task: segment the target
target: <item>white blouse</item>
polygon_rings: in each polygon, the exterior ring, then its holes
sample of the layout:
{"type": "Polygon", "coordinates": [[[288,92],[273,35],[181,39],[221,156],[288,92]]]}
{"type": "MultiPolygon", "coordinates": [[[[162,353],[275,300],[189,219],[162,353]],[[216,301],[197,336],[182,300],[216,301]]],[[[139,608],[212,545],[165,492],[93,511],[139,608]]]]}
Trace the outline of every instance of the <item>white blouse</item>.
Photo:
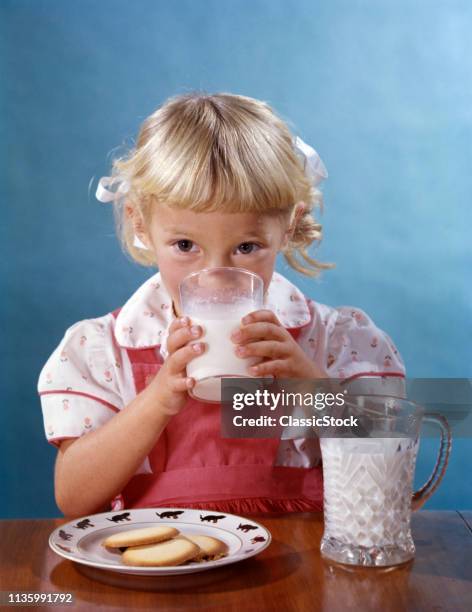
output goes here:
{"type": "MultiPolygon", "coordinates": [[[[171,298],[161,279],[160,273],[156,273],[141,286],[124,305],[116,320],[111,313],[97,318],[80,321],[69,328],[41,371],[38,384],[46,437],[51,444],[58,446],[62,439],[79,437],[100,427],[137,396],[126,348],[153,348],[166,358],[166,341],[170,324],[174,318],[171,298]]],[[[381,377],[386,393],[403,395],[405,369],[401,356],[389,336],[375,325],[366,313],[352,306],[330,307],[305,297],[301,291],[280,273],[274,272],[266,298],[265,307],[273,310],[282,325],[287,328],[303,327],[297,341],[308,356],[331,378],[342,379],[352,386],[358,378],[363,377],[363,392],[367,392],[364,377],[381,377]]],[[[150,472],[147,459],[137,473],[150,472]]]]}

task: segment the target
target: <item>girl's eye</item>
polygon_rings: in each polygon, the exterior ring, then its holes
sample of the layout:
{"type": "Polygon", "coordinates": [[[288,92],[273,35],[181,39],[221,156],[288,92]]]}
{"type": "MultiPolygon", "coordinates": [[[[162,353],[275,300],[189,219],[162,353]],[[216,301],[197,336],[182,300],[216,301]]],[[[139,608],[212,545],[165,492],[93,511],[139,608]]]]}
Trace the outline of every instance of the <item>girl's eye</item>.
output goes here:
{"type": "Polygon", "coordinates": [[[187,239],[182,239],[173,244],[175,245],[173,246],[177,246],[177,248],[180,252],[184,252],[186,253],[191,251],[193,244],[193,242],[187,239]]]}
{"type": "Polygon", "coordinates": [[[238,248],[242,254],[249,254],[253,252],[254,251],[254,247],[258,250],[260,247],[256,244],[252,242],[244,242],[246,243],[241,243],[238,247],[238,248]]]}

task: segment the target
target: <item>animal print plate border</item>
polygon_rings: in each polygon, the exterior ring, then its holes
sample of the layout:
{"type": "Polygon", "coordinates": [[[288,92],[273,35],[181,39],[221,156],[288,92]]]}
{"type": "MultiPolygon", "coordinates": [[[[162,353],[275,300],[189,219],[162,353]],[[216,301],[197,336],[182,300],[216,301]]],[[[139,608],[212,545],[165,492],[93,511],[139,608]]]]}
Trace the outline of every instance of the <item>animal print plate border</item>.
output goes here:
{"type": "Polygon", "coordinates": [[[49,545],[53,551],[62,557],[77,563],[120,573],[152,576],[193,573],[202,571],[244,560],[262,552],[271,543],[271,534],[264,526],[250,519],[231,514],[184,508],[165,508],[134,509],[96,514],[73,520],[58,527],[50,534],[49,545]],[[228,547],[228,555],[216,560],[199,562],[189,562],[185,565],[160,567],[148,567],[126,566],[120,561],[121,551],[114,552],[104,548],[101,543],[108,536],[123,531],[159,525],[174,526],[184,535],[209,535],[224,541],[228,547]]]}

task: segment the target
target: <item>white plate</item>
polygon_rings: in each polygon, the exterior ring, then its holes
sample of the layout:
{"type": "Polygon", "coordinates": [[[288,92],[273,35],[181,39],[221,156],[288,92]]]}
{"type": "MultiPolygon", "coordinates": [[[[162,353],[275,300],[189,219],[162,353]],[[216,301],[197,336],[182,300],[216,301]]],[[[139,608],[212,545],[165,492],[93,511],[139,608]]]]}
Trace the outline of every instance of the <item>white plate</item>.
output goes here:
{"type": "Polygon", "coordinates": [[[62,525],[53,531],[49,538],[49,544],[52,550],[62,557],[85,565],[121,573],[153,576],[192,573],[210,569],[243,560],[258,554],[270,544],[271,534],[267,529],[255,521],[236,515],[209,510],[203,510],[180,508],[144,508],[101,513],[74,520],[62,525]],[[174,526],[184,535],[196,534],[213,536],[225,542],[228,547],[228,554],[224,557],[213,561],[189,563],[181,566],[147,567],[129,566],[122,564],[120,551],[111,552],[100,544],[105,538],[119,532],[139,528],[152,527],[157,525],[174,526]]]}

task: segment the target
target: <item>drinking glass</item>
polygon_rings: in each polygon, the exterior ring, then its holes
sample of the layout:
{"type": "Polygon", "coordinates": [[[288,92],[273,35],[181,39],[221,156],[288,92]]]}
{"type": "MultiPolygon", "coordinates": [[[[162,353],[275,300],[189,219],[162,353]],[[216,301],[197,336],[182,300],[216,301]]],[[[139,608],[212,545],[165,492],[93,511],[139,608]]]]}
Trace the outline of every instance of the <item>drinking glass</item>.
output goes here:
{"type": "Polygon", "coordinates": [[[221,401],[221,377],[251,377],[248,371],[249,367],[261,361],[259,357],[240,358],[235,353],[236,344],[231,340],[231,333],[240,326],[242,317],[251,312],[260,309],[263,305],[263,281],[260,276],[243,268],[225,267],[216,267],[201,270],[184,278],[179,287],[181,306],[184,314],[189,316],[193,324],[202,326],[203,334],[198,340],[207,343],[204,353],[192,359],[187,366],[187,375],[194,378],[196,383],[189,393],[193,398],[216,404],[221,401]]]}

